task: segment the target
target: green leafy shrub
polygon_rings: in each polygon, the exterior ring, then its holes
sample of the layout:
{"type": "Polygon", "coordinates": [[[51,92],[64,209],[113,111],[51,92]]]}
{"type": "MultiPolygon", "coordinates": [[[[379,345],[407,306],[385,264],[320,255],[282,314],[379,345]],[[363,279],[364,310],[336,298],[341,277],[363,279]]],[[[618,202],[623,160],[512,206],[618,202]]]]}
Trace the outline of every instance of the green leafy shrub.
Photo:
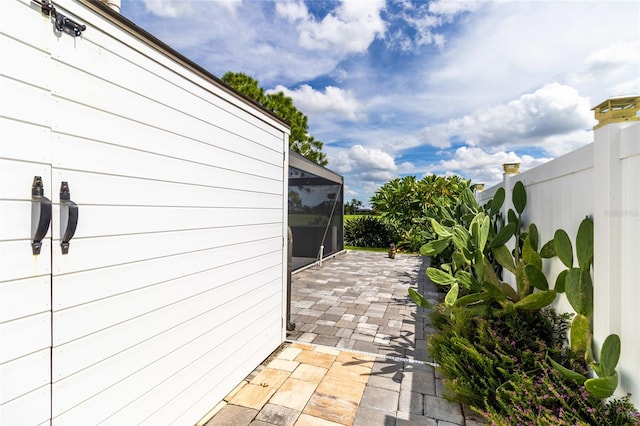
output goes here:
{"type": "Polygon", "coordinates": [[[360,247],[375,248],[381,248],[388,247],[391,242],[397,242],[397,233],[391,225],[374,216],[364,216],[347,220],[346,219],[344,229],[344,239],[345,245],[360,247]]]}
{"type": "Polygon", "coordinates": [[[541,364],[537,374],[522,372],[515,373],[507,384],[497,389],[494,402],[486,405],[485,410],[477,410],[489,424],[499,426],[524,425],[572,425],[607,426],[640,425],[640,415],[630,402],[628,396],[618,399],[607,401],[593,396],[583,385],[564,379],[556,369],[541,364]]]}
{"type": "MultiPolygon", "coordinates": [[[[432,313],[432,322],[438,333],[428,336],[428,347],[444,378],[448,398],[476,407],[483,407],[495,399],[496,390],[508,382],[514,374],[524,371],[535,371],[545,360],[546,353],[558,362],[578,368],[571,352],[563,347],[569,322],[569,315],[557,315],[551,310],[527,311],[516,310],[499,311],[500,316],[486,317],[468,308],[446,308],[440,304],[432,313]]],[[[485,305],[478,309],[488,309],[485,305]]]]}
{"type": "Polygon", "coordinates": [[[419,180],[414,176],[408,176],[391,180],[378,189],[371,199],[372,208],[379,212],[385,222],[397,227],[399,234],[398,244],[410,251],[417,252],[422,245],[436,237],[431,229],[430,220],[434,217],[440,217],[444,214],[451,214],[463,200],[467,200],[473,196],[468,197],[470,182],[458,176],[450,176],[446,177],[430,175],[419,180]]]}

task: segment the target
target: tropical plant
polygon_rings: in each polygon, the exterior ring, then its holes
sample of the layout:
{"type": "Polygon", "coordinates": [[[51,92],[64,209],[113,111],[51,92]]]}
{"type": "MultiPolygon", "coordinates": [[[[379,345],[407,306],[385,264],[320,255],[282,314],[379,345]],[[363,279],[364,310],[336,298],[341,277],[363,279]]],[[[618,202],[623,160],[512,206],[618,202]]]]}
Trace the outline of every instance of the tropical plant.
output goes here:
{"type": "Polygon", "coordinates": [[[469,181],[465,180],[458,176],[445,177],[433,175],[429,175],[420,180],[413,176],[408,176],[391,180],[378,189],[371,199],[372,206],[380,215],[383,220],[402,231],[399,245],[407,247],[410,251],[416,251],[424,244],[435,237],[430,224],[430,218],[439,217],[443,214],[447,214],[459,204],[464,193],[469,190],[469,181]]]}
{"type": "Polygon", "coordinates": [[[350,201],[345,203],[344,206],[344,214],[351,215],[356,214],[357,210],[363,207],[363,203],[359,200],[358,200],[354,198],[350,201]]]}
{"type": "Polygon", "coordinates": [[[421,248],[421,254],[429,256],[438,255],[448,249],[453,249],[449,262],[441,264],[439,268],[429,267],[426,273],[434,283],[450,287],[443,303],[448,307],[461,306],[472,308],[479,312],[496,307],[506,309],[538,310],[550,304],[555,300],[557,289],[551,289],[542,270],[542,258],[538,251],[538,230],[532,223],[526,233],[521,232],[521,217],[526,205],[526,192],[521,182],[517,182],[514,188],[512,199],[515,210],[510,209],[508,213],[508,224],[500,228],[501,218],[498,214],[505,199],[504,192],[498,191],[492,200],[485,206],[486,210],[477,212],[467,225],[465,219],[449,227],[432,218],[432,228],[439,238],[432,241],[421,248]],[[503,281],[497,272],[496,264],[514,274],[516,281],[516,290],[503,281]],[[515,236],[515,246],[513,250],[509,250],[506,243],[515,236]]]}
{"type": "Polygon", "coordinates": [[[285,95],[282,91],[274,93],[269,93],[259,86],[259,82],[253,78],[243,73],[238,73],[228,72],[223,75],[222,80],[224,82],[263,107],[289,123],[291,131],[289,139],[289,144],[291,149],[308,159],[322,166],[326,166],[328,162],[326,155],[322,152],[323,142],[317,140],[312,136],[308,134],[308,120],[306,116],[296,108],[291,97],[285,95]]]}
{"type": "Polygon", "coordinates": [[[359,247],[378,248],[390,247],[389,245],[397,240],[397,232],[386,223],[374,216],[362,216],[351,219],[345,220],[344,231],[344,240],[346,245],[359,247]]]}

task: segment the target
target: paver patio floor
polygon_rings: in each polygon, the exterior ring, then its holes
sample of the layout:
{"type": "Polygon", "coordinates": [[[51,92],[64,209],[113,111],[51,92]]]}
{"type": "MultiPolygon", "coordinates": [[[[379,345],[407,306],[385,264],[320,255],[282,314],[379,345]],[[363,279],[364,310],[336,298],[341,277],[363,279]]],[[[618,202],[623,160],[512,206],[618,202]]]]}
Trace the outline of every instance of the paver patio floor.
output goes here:
{"type": "Polygon", "coordinates": [[[296,326],[281,349],[267,362],[260,366],[225,399],[205,422],[207,426],[284,425],[346,425],[369,426],[418,425],[482,425],[466,408],[442,398],[443,386],[431,364],[426,348],[426,337],[431,331],[428,312],[412,303],[407,294],[408,287],[416,288],[429,299],[437,299],[439,295],[436,288],[426,277],[428,258],[416,255],[397,254],[395,259],[388,258],[386,253],[350,251],[293,275],[292,286],[291,320],[296,326]]]}

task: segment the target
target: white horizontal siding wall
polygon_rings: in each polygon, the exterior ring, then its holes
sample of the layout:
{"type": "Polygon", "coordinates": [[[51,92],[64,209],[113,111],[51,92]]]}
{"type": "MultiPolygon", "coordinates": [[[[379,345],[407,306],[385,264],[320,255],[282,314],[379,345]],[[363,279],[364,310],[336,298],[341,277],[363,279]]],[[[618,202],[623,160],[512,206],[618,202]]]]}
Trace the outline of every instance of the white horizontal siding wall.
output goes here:
{"type": "MultiPolygon", "coordinates": [[[[41,159],[46,188],[54,204],[49,258],[41,255],[50,268],[42,273],[47,305],[42,308],[47,340],[39,344],[53,368],[42,385],[50,392],[49,408],[54,424],[195,423],[282,342],[286,261],[283,244],[286,227],[287,126],[230,94],[201,75],[77,1],[56,1],[56,9],[88,27],[81,37],[54,34],[50,21],[26,0],[9,0],[7,8],[24,10],[32,27],[40,29],[39,39],[52,46],[42,56],[49,72],[22,77],[28,81],[15,89],[16,97],[33,92],[33,99],[25,105],[23,115],[43,119],[48,157],[41,159]],[[72,200],[80,206],[78,226],[67,256],[60,252],[61,211],[58,193],[61,181],[68,181],[72,200]]],[[[26,246],[24,258],[13,260],[31,267],[29,232],[16,230],[11,223],[21,216],[20,211],[2,218],[2,239],[12,246],[26,246]]],[[[31,209],[30,183],[36,173],[30,166],[23,173],[29,180],[22,199],[2,193],[2,205],[18,202],[31,209]]],[[[20,272],[3,264],[2,280],[31,279],[32,271],[20,272]]],[[[18,126],[10,133],[17,136],[23,127],[17,118],[7,125],[18,126]]],[[[34,157],[34,149],[25,149],[23,161],[34,157]]],[[[25,355],[13,354],[11,359],[22,359],[25,355]]],[[[10,171],[10,181],[15,181],[16,172],[10,171]]]]}
{"type": "Polygon", "coordinates": [[[54,256],[53,326],[53,423],[94,422],[119,423],[194,423],[281,342],[283,275],[284,161],[285,131],[231,103],[228,95],[134,39],[69,3],[70,12],[82,16],[88,28],[82,38],[61,40],[53,54],[54,79],[53,174],[69,182],[72,197],[81,207],[81,219],[68,256],[54,256]]]}
{"type": "Polygon", "coordinates": [[[51,240],[45,238],[40,256],[31,255],[31,221],[32,213],[31,186],[34,176],[42,176],[46,197],[52,199],[51,163],[51,141],[47,111],[50,106],[50,82],[40,77],[50,72],[51,29],[39,25],[43,20],[37,8],[32,8],[28,2],[2,1],[0,5],[0,16],[9,17],[0,24],[0,48],[3,58],[0,62],[0,183],[0,289],[0,424],[7,425],[48,423],[50,417],[51,381],[50,361],[51,351],[51,240]]]}

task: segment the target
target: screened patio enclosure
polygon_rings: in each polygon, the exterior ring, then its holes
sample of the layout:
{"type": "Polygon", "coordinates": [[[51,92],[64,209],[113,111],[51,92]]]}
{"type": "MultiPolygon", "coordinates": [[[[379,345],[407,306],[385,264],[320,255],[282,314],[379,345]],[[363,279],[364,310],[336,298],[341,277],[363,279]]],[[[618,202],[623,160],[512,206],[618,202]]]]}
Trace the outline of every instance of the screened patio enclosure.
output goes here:
{"type": "Polygon", "coordinates": [[[296,270],[343,250],[343,177],[309,160],[290,150],[288,201],[288,222],[293,235],[292,270],[296,270]]]}

